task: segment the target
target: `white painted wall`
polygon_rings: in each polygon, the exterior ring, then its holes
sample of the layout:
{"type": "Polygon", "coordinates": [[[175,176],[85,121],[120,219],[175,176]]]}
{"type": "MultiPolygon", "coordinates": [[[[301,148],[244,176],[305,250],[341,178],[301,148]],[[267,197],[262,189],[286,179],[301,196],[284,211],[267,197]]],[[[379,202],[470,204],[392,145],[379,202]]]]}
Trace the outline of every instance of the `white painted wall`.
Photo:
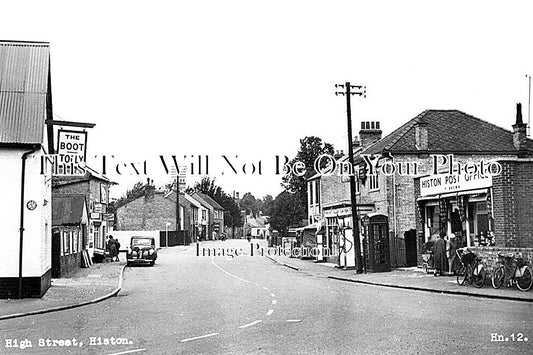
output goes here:
{"type": "MultiPolygon", "coordinates": [[[[38,151],[28,157],[26,163],[24,211],[23,277],[40,277],[51,268],[51,175],[41,175],[40,162],[42,151],[38,151]],[[29,200],[34,200],[37,204],[37,208],[31,212],[26,206],[29,200]]],[[[19,229],[20,223],[22,154],[30,149],[11,149],[1,148],[0,153],[0,160],[2,164],[0,175],[0,243],[2,250],[2,258],[0,258],[0,277],[18,277],[19,257],[19,246],[20,236],[19,229]]]]}

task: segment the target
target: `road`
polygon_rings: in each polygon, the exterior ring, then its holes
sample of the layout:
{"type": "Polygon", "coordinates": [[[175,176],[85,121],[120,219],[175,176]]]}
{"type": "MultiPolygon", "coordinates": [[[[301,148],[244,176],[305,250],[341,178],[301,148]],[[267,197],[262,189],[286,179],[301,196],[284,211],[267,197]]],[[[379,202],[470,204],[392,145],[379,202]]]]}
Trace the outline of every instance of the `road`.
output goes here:
{"type": "MultiPolygon", "coordinates": [[[[9,320],[0,322],[0,329],[5,339],[29,340],[32,346],[23,350],[0,344],[0,353],[13,354],[308,354],[423,354],[476,353],[499,354],[532,353],[533,336],[532,305],[526,303],[429,293],[348,283],[298,272],[276,264],[262,256],[196,256],[196,248],[191,246],[160,249],[156,266],[127,267],[122,291],[119,296],[97,304],[64,311],[9,320]],[[496,342],[497,334],[510,341],[496,342]]],[[[249,248],[246,240],[202,243],[202,247],[221,248],[249,248]]]]}

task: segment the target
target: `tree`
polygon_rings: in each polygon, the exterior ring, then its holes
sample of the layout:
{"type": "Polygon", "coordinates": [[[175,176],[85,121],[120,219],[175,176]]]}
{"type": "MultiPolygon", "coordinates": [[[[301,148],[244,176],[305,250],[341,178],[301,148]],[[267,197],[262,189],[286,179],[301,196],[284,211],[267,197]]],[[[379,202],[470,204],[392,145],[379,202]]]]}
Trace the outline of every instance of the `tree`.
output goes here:
{"type": "Polygon", "coordinates": [[[229,195],[223,191],[221,187],[216,185],[215,180],[208,177],[203,177],[200,182],[197,182],[194,187],[194,191],[199,191],[211,197],[225,209],[224,216],[224,225],[230,227],[237,226],[241,226],[243,222],[241,216],[239,207],[234,199],[229,195]]]}
{"type": "Polygon", "coordinates": [[[282,191],[273,201],[270,217],[270,224],[273,229],[278,230],[281,235],[285,235],[290,227],[299,225],[301,221],[306,219],[306,215],[305,208],[296,194],[289,193],[288,191],[282,191]]]}
{"type": "Polygon", "coordinates": [[[120,207],[140,197],[144,196],[145,192],[144,188],[145,184],[141,181],[138,181],[131,189],[127,190],[126,194],[115,201],[112,201],[108,206],[107,213],[114,213],[120,207]]]}
{"type": "Polygon", "coordinates": [[[288,192],[296,195],[304,209],[304,215],[307,215],[307,179],[316,174],[314,167],[315,160],[322,154],[327,154],[334,155],[334,150],[333,145],[323,142],[321,138],[313,136],[309,136],[300,140],[300,148],[295,158],[290,161],[291,166],[298,161],[305,164],[306,171],[303,176],[298,176],[292,173],[284,175],[282,179],[282,187],[288,192]]]}
{"type": "Polygon", "coordinates": [[[247,215],[250,214],[254,216],[255,218],[258,214],[259,210],[259,202],[250,192],[246,192],[243,196],[240,202],[241,206],[246,212],[247,215]]]}
{"type": "Polygon", "coordinates": [[[273,206],[274,200],[272,196],[270,195],[265,195],[261,201],[260,202],[260,212],[261,210],[264,215],[270,216],[273,206]]]}

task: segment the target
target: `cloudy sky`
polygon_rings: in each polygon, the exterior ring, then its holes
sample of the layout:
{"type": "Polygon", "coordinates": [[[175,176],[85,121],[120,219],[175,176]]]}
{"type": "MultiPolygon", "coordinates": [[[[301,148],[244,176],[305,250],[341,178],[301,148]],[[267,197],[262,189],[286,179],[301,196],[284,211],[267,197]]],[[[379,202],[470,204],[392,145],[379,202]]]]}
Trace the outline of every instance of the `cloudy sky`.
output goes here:
{"type": "MultiPolygon", "coordinates": [[[[3,1],[0,39],[49,41],[51,45],[53,108],[57,119],[97,123],[89,132],[88,155],[115,155],[114,163],[148,161],[148,174],[159,185],[170,179],[161,167],[159,156],[209,155],[209,173],[227,191],[251,192],[257,197],[280,192],[280,176],[275,175],[275,155],[294,157],[302,137],[314,135],[346,151],[346,116],[344,98],[334,96],[334,84],[349,81],[367,86],[368,98],[352,100],[353,120],[357,132],[361,120],[380,121],[385,135],[426,109],[457,109],[509,129],[514,122],[516,102],[523,102],[527,120],[528,82],[525,74],[533,74],[533,5],[527,1],[445,1],[294,1],[94,1],[86,2],[60,1],[3,1]],[[251,174],[251,163],[257,167],[260,159],[262,163],[262,175],[251,174]],[[226,155],[239,171],[236,175],[221,156],[226,155]],[[247,175],[242,172],[243,163],[247,163],[247,175]]],[[[119,184],[111,194],[117,198],[136,182],[147,178],[122,169],[121,174],[109,174],[119,184]]],[[[191,185],[197,176],[189,175],[188,181],[191,185]]],[[[91,163],[98,169],[98,159],[91,163]]]]}

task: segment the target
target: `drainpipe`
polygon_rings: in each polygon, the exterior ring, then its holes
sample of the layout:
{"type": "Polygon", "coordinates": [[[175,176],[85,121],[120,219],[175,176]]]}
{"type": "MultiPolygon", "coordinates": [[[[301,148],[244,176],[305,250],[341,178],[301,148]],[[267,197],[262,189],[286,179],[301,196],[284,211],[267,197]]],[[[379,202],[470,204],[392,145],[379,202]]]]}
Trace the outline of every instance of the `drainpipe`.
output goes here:
{"type": "Polygon", "coordinates": [[[18,298],[22,300],[22,278],[23,256],[23,246],[24,224],[24,209],[25,205],[24,201],[25,189],[25,180],[26,160],[29,155],[37,151],[39,147],[35,146],[29,151],[23,153],[21,158],[22,162],[21,183],[21,193],[20,216],[20,226],[19,231],[20,235],[19,250],[19,261],[18,294],[18,298]]]}

